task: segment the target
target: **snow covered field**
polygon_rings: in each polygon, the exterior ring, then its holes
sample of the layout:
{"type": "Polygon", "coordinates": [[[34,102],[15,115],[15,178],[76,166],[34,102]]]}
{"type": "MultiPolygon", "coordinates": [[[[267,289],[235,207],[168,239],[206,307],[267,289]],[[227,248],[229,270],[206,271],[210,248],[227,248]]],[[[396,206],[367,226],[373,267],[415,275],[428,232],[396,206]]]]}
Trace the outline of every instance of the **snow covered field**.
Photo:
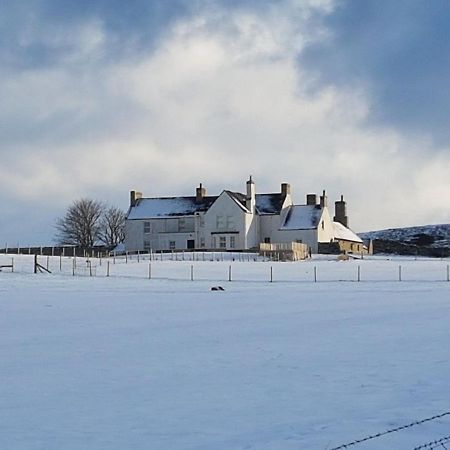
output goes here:
{"type": "MultiPolygon", "coordinates": [[[[72,260],[56,258],[48,260],[52,274],[32,274],[32,257],[14,255],[15,273],[6,268],[0,274],[0,449],[274,449],[330,449],[360,438],[450,410],[450,283],[446,281],[448,261],[435,260],[375,259],[341,262],[326,260],[292,263],[209,261],[153,261],[149,280],[149,261],[110,261],[110,277],[106,277],[107,261],[92,260],[94,276],[90,277],[85,261],[79,259],[74,277],[72,260]],[[209,290],[216,285],[224,286],[224,293],[209,290]],[[231,264],[233,282],[227,282],[231,264]],[[269,283],[271,266],[274,282],[269,283]],[[359,267],[361,282],[356,282],[359,267]],[[402,282],[398,282],[400,265],[402,282]],[[318,282],[314,283],[314,266],[318,282]],[[193,265],[194,282],[190,280],[193,265]]],[[[356,445],[355,449],[410,449],[450,434],[450,416],[435,420],[356,445]]],[[[9,262],[12,256],[0,255],[0,265],[9,262]]]]}

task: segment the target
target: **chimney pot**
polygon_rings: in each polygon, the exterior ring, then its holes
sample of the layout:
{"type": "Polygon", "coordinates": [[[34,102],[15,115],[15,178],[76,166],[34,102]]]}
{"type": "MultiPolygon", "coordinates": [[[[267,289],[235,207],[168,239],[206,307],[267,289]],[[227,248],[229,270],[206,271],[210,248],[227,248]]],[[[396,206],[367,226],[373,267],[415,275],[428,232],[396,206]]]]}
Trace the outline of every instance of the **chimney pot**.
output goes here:
{"type": "Polygon", "coordinates": [[[196,188],[196,202],[199,203],[203,201],[203,200],[206,196],[206,190],[203,186],[202,183],[200,183],[198,188],[196,188]]]}
{"type": "Polygon", "coordinates": [[[282,196],[286,197],[286,196],[291,194],[291,188],[290,184],[286,183],[282,183],[281,186],[281,192],[282,196]]]}

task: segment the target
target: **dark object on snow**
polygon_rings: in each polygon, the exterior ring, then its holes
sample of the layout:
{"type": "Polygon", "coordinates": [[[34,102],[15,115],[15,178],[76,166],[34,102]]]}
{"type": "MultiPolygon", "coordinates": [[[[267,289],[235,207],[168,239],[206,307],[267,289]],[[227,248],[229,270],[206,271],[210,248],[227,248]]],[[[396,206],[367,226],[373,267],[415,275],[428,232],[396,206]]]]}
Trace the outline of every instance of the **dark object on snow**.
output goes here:
{"type": "Polygon", "coordinates": [[[224,291],[225,289],[221,286],[213,286],[212,288],[211,286],[211,291],[224,291]]]}

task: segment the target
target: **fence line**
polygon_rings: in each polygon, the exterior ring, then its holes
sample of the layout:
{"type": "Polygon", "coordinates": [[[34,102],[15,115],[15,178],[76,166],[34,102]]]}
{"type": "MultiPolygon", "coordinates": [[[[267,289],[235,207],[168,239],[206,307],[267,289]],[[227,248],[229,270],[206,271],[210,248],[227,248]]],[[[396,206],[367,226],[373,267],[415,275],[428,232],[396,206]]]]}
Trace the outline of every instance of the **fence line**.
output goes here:
{"type": "MultiPolygon", "coordinates": [[[[368,260],[364,263],[340,263],[328,260],[312,260],[295,263],[276,262],[269,265],[261,264],[246,265],[233,258],[222,262],[222,257],[213,256],[218,263],[203,261],[200,253],[198,259],[191,259],[189,254],[185,254],[184,261],[167,265],[168,259],[173,257],[169,252],[161,261],[161,255],[142,254],[93,258],[89,256],[84,257],[70,256],[43,256],[25,255],[12,257],[0,255],[0,269],[9,270],[20,273],[32,273],[32,258],[39,258],[41,266],[55,273],[85,276],[110,277],[125,277],[202,281],[244,281],[280,283],[368,282],[388,282],[399,281],[403,283],[410,282],[450,282],[450,265],[432,260],[426,270],[412,261],[409,265],[399,265],[394,261],[390,263],[376,260],[368,260]],[[142,266],[144,262],[148,264],[155,262],[155,274],[150,267],[147,276],[142,266]]],[[[268,262],[263,257],[259,257],[258,262],[268,262]]],[[[253,257],[248,258],[253,262],[253,257]]]]}
{"type": "MultiPolygon", "coordinates": [[[[376,434],[370,435],[364,438],[358,439],[331,449],[329,450],[339,450],[346,449],[349,447],[374,439],[393,433],[401,431],[421,424],[441,418],[450,415],[450,412],[446,412],[427,418],[412,422],[408,424],[391,429],[376,434]]],[[[425,447],[419,447],[414,450],[416,450],[419,448],[427,448],[425,447]]]]}
{"type": "Polygon", "coordinates": [[[447,450],[447,447],[443,444],[450,442],[450,436],[447,436],[440,439],[430,442],[426,444],[423,444],[419,446],[414,448],[414,450],[431,449],[436,449],[440,447],[441,447],[447,450]]]}

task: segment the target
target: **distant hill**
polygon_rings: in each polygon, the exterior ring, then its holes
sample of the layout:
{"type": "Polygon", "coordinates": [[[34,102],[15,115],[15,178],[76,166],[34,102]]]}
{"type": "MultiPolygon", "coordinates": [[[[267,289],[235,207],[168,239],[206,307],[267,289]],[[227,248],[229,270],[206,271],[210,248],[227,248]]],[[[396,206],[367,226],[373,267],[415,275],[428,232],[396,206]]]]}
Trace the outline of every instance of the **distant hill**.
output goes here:
{"type": "Polygon", "coordinates": [[[406,255],[435,256],[433,257],[446,257],[450,256],[450,224],[442,224],[440,225],[432,225],[402,228],[397,228],[359,233],[360,237],[365,240],[372,239],[374,247],[374,253],[382,253],[406,255]]]}

